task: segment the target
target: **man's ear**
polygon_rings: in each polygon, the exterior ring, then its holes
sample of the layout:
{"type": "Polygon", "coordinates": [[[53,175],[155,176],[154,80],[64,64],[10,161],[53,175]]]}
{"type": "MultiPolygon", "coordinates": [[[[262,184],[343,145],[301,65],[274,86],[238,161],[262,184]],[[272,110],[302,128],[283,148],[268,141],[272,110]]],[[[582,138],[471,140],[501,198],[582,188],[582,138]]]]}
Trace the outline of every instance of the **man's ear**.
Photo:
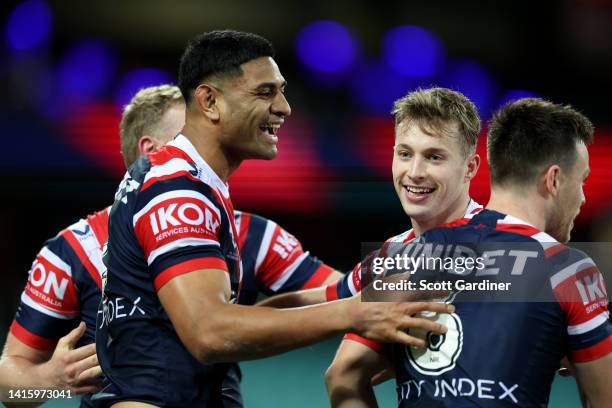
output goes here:
{"type": "Polygon", "coordinates": [[[560,187],[561,169],[559,165],[550,165],[544,172],[541,178],[541,184],[545,192],[554,196],[558,194],[560,187]]]}
{"type": "Polygon", "coordinates": [[[210,119],[210,120],[215,122],[219,120],[220,116],[219,107],[219,90],[211,85],[205,84],[200,84],[194,91],[192,104],[193,103],[197,104],[197,109],[210,119]]]}
{"type": "Polygon", "coordinates": [[[156,151],[163,145],[159,139],[149,135],[143,135],[138,141],[138,145],[139,157],[156,151]]]}
{"type": "Polygon", "coordinates": [[[480,156],[476,153],[475,153],[468,159],[467,164],[467,172],[465,176],[464,181],[467,182],[471,181],[476,175],[480,165],[481,161],[481,160],[480,156]]]}

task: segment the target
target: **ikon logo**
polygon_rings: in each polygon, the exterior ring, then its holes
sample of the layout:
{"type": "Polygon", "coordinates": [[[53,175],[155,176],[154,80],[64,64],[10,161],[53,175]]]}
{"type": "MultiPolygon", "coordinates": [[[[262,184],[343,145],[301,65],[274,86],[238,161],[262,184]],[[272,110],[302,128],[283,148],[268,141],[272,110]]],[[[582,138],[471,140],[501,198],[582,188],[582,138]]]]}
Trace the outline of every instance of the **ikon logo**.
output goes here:
{"type": "Polygon", "coordinates": [[[150,214],[150,222],[152,230],[156,234],[169,228],[178,226],[182,224],[197,226],[204,224],[206,229],[215,232],[220,224],[218,220],[207,207],[203,211],[201,207],[193,203],[184,203],[180,205],[176,203],[173,203],[168,206],[159,208],[157,211],[150,214]]]}
{"type": "Polygon", "coordinates": [[[606,297],[605,287],[603,281],[603,276],[600,274],[590,274],[576,281],[575,284],[578,290],[582,300],[585,305],[598,300],[606,297]]]}
{"type": "Polygon", "coordinates": [[[273,250],[279,254],[285,260],[295,249],[299,243],[296,239],[287,232],[281,229],[280,233],[276,240],[275,244],[273,246],[273,250]]]}
{"type": "Polygon", "coordinates": [[[45,267],[42,263],[35,261],[31,271],[29,281],[31,285],[38,288],[42,287],[42,291],[48,295],[52,289],[58,300],[63,300],[69,280],[63,277],[60,282],[55,272],[51,271],[47,271],[45,267]]]}

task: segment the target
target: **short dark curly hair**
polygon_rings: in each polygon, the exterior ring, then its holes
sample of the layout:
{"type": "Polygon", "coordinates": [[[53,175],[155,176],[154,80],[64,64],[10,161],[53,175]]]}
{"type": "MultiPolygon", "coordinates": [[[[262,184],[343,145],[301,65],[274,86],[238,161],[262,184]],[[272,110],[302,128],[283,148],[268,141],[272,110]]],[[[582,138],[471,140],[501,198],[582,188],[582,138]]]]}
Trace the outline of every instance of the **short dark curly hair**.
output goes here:
{"type": "Polygon", "coordinates": [[[181,58],[178,77],[178,85],[186,102],[190,102],[193,92],[201,82],[214,76],[227,77],[238,76],[242,74],[241,65],[256,58],[265,57],[274,57],[274,48],[268,40],[256,34],[231,30],[220,30],[203,33],[190,40],[181,58]]]}
{"type": "Polygon", "coordinates": [[[594,127],[588,118],[570,106],[557,104],[538,98],[527,98],[505,104],[493,117],[489,125],[487,145],[487,155],[490,172],[491,185],[517,184],[525,185],[533,181],[546,166],[557,164],[564,170],[570,169],[577,158],[576,143],[582,142],[587,145],[593,142],[594,127]]]}

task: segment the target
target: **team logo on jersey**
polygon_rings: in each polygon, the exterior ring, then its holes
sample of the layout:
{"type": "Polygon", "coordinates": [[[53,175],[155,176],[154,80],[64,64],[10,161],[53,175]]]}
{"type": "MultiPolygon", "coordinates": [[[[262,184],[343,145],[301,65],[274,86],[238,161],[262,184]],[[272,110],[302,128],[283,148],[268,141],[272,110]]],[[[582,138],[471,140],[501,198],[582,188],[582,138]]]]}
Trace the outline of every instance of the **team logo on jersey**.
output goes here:
{"type": "Polygon", "coordinates": [[[461,321],[458,315],[454,314],[435,314],[433,320],[437,323],[445,325],[448,329],[447,333],[442,335],[435,333],[412,329],[408,332],[412,335],[428,340],[428,345],[426,349],[409,346],[405,348],[406,357],[413,368],[422,374],[429,375],[439,375],[453,369],[462,350],[463,337],[463,333],[461,321]]]}

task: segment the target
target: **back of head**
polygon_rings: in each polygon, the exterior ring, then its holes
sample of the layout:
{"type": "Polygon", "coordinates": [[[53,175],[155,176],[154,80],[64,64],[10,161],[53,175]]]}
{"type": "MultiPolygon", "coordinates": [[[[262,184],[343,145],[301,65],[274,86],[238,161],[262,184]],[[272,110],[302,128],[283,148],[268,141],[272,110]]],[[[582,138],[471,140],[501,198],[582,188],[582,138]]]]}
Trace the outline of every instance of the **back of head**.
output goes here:
{"type": "Polygon", "coordinates": [[[396,101],[392,113],[395,118],[396,129],[399,124],[407,120],[416,122],[426,134],[445,134],[450,130],[449,126],[456,125],[460,138],[459,142],[466,157],[475,151],[478,135],[480,131],[480,119],[476,108],[472,102],[461,93],[445,88],[431,88],[427,89],[419,89],[396,101]]]}
{"type": "Polygon", "coordinates": [[[491,186],[524,186],[534,181],[540,172],[546,167],[557,163],[563,170],[571,169],[577,157],[576,144],[580,142],[588,144],[593,140],[593,126],[587,118],[568,105],[561,105],[535,98],[527,98],[506,104],[494,115],[490,123],[487,144],[487,154],[490,171],[491,186]]]}
{"type": "Polygon", "coordinates": [[[183,106],[184,100],[178,87],[170,85],[160,85],[146,88],[139,91],[131,100],[129,104],[125,106],[120,125],[120,132],[121,152],[127,168],[139,157],[138,140],[145,135],[153,136],[161,140],[166,139],[161,123],[164,115],[169,109],[175,106],[183,106]]]}
{"type": "Polygon", "coordinates": [[[192,39],[188,44],[180,62],[178,81],[179,87],[187,103],[191,100],[193,92],[202,81],[214,78],[224,78],[242,75],[241,65],[259,57],[274,57],[274,50],[272,44],[261,36],[251,33],[228,30],[205,32],[192,39]]]}

